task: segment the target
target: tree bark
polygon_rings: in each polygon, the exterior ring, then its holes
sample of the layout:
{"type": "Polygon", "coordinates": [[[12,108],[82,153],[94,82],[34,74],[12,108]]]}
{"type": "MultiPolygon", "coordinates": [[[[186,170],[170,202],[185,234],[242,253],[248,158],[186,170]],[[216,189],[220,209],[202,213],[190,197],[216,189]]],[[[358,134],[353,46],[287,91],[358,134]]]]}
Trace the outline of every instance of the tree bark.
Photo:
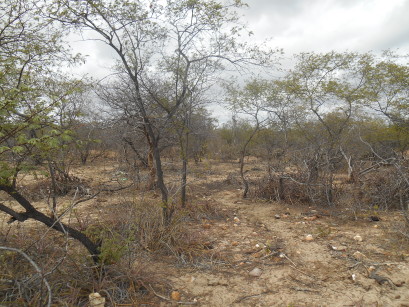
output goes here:
{"type": "Polygon", "coordinates": [[[182,171],[181,190],[181,205],[183,209],[186,205],[186,193],[187,177],[188,157],[189,136],[189,131],[186,131],[185,136],[185,144],[184,148],[182,148],[183,161],[182,162],[182,171]]]}
{"type": "Polygon", "coordinates": [[[146,127],[144,125],[144,132],[147,142],[149,146],[149,150],[147,160],[147,165],[149,169],[149,178],[147,186],[147,190],[151,190],[154,189],[155,185],[156,175],[156,169],[154,163],[154,148],[152,140],[147,131],[146,127]]]}
{"type": "Polygon", "coordinates": [[[0,203],[0,210],[12,216],[10,223],[16,220],[23,222],[28,219],[33,219],[42,223],[49,227],[54,229],[64,234],[68,234],[70,237],[75,239],[81,243],[88,251],[91,255],[94,262],[99,263],[100,245],[93,242],[83,233],[63,223],[53,216],[54,217],[50,217],[35,209],[33,205],[22,195],[18,191],[12,187],[5,185],[0,185],[0,190],[4,191],[9,195],[18,203],[25,209],[25,212],[17,212],[10,208],[0,203]]]}

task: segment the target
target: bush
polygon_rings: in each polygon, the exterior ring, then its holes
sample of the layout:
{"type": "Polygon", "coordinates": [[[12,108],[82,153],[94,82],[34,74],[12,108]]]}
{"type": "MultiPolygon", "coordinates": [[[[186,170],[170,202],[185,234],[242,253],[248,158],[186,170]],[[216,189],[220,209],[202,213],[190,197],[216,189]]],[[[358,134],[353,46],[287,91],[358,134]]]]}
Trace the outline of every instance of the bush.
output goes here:
{"type": "Polygon", "coordinates": [[[397,171],[395,167],[383,167],[385,168],[380,168],[361,177],[359,181],[355,183],[355,201],[364,206],[381,210],[396,209],[407,209],[407,204],[409,200],[409,189],[408,184],[401,174],[397,171]]]}
{"type": "Polygon", "coordinates": [[[311,205],[332,205],[337,202],[341,190],[340,186],[334,184],[331,178],[321,177],[316,182],[308,182],[307,177],[300,174],[291,174],[291,176],[287,175],[274,175],[263,178],[257,183],[253,193],[254,197],[278,201],[283,201],[287,203],[293,203],[311,205]]]}

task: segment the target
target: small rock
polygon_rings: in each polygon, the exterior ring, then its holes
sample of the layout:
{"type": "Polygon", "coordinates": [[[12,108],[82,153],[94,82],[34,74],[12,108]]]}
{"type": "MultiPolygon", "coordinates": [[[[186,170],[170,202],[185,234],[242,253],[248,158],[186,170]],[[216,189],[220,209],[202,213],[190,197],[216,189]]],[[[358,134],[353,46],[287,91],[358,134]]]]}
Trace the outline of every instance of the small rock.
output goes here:
{"type": "Polygon", "coordinates": [[[262,270],[256,267],[257,268],[255,268],[251,271],[249,273],[250,276],[257,277],[261,276],[262,272],[262,270]]]}
{"type": "Polygon", "coordinates": [[[274,215],[275,219],[279,219],[282,217],[278,214],[274,215]]]}
{"type": "Polygon", "coordinates": [[[312,215],[314,216],[304,217],[304,220],[311,221],[313,221],[317,219],[318,217],[316,215],[312,215]]]}
{"type": "Polygon", "coordinates": [[[233,241],[231,245],[234,246],[238,246],[239,244],[239,242],[235,241],[234,242],[233,241]]]}
{"type": "Polygon", "coordinates": [[[201,226],[205,229],[210,229],[211,227],[211,225],[207,223],[205,224],[204,224],[201,226]]]}
{"type": "Polygon", "coordinates": [[[370,218],[370,221],[372,221],[376,222],[382,220],[377,216],[370,216],[369,220],[370,218]]]}
{"type": "Polygon", "coordinates": [[[313,236],[310,234],[309,234],[305,236],[305,241],[310,241],[314,240],[313,236]]]}
{"type": "Polygon", "coordinates": [[[235,223],[240,223],[240,219],[238,217],[234,217],[234,219],[233,219],[235,223]]]}
{"type": "Polygon", "coordinates": [[[355,241],[362,242],[363,240],[361,236],[359,235],[355,235],[354,238],[355,241]]]}
{"type": "Polygon", "coordinates": [[[331,246],[333,245],[330,246],[332,250],[339,251],[344,251],[348,248],[345,246],[331,246]]]}
{"type": "Polygon", "coordinates": [[[179,301],[181,300],[181,296],[180,292],[176,291],[172,291],[171,295],[171,299],[175,301],[179,301]]]}
{"type": "Polygon", "coordinates": [[[354,254],[353,252],[353,256],[356,260],[360,260],[361,261],[365,259],[366,257],[365,255],[358,251],[357,250],[354,254]]]}
{"type": "Polygon", "coordinates": [[[104,307],[105,305],[105,298],[100,295],[99,293],[95,292],[93,294],[92,292],[89,296],[90,307],[104,307]]]}
{"type": "Polygon", "coordinates": [[[264,254],[264,253],[262,250],[254,254],[253,255],[254,258],[261,258],[264,254]]]}

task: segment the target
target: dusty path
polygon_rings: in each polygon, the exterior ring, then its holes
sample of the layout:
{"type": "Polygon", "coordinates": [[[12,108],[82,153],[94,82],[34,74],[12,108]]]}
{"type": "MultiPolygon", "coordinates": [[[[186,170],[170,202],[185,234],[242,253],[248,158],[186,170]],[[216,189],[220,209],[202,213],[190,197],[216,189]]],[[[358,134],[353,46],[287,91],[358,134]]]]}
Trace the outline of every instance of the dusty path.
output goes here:
{"type": "Polygon", "coordinates": [[[219,191],[213,191],[211,199],[220,202],[230,213],[229,217],[221,221],[208,221],[204,230],[213,246],[213,251],[215,256],[213,266],[208,269],[182,268],[171,277],[175,287],[191,300],[196,298],[199,306],[402,306],[409,306],[409,255],[404,255],[399,259],[388,250],[389,239],[385,236],[389,224],[386,220],[376,224],[368,222],[355,223],[328,216],[323,216],[309,208],[288,208],[278,203],[243,201],[240,197],[240,191],[230,189],[219,191]],[[375,279],[369,277],[368,267],[375,265],[377,276],[385,277],[381,284],[375,279]],[[248,274],[257,267],[262,274],[256,277],[248,274]],[[308,234],[312,234],[313,240],[309,241],[305,239],[308,234]],[[358,241],[353,238],[358,234],[362,237],[362,241],[358,241]]]}

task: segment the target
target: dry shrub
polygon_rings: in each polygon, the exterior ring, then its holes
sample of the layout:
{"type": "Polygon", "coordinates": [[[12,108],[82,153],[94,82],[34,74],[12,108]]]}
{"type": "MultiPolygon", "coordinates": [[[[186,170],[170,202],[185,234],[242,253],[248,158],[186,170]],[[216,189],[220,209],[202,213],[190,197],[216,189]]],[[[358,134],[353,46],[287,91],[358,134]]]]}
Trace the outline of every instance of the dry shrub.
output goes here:
{"type": "MultiPolygon", "coordinates": [[[[24,251],[41,267],[52,290],[53,303],[57,306],[88,306],[88,295],[93,292],[100,292],[113,307],[117,304],[130,304],[137,306],[149,302],[155,305],[155,300],[149,289],[148,284],[156,287],[170,289],[165,277],[160,272],[148,267],[146,255],[140,252],[142,248],[130,231],[136,229],[135,225],[127,226],[127,220],[121,220],[113,219],[88,225],[91,236],[98,235],[102,243],[102,265],[98,267],[93,262],[83,247],[73,240],[68,240],[65,236],[51,230],[45,235],[44,227],[36,225],[36,229],[28,227],[19,227],[1,238],[0,244],[19,248],[24,251]]],[[[17,254],[0,251],[0,305],[4,304],[15,306],[43,306],[47,295],[41,278],[25,260],[17,254]]],[[[141,219],[147,216],[140,215],[141,219]]]]}
{"type": "Polygon", "coordinates": [[[227,175],[226,179],[224,181],[225,184],[230,185],[240,185],[241,183],[241,179],[240,181],[239,175],[233,172],[229,172],[227,175]]]}
{"type": "Polygon", "coordinates": [[[220,203],[212,199],[202,199],[196,201],[185,208],[181,213],[183,217],[183,220],[192,220],[198,222],[202,221],[203,219],[210,220],[217,220],[224,219],[228,216],[228,212],[224,209],[220,203]]]}
{"type": "MultiPolygon", "coordinates": [[[[81,245],[52,230],[45,235],[42,226],[20,227],[14,228],[0,244],[17,247],[26,251],[47,275],[47,280],[51,286],[53,295],[53,304],[60,306],[88,306],[88,294],[95,291],[106,297],[111,304],[130,304],[134,306],[145,304],[157,305],[157,299],[152,295],[150,284],[162,294],[171,289],[160,267],[153,268],[149,258],[160,257],[162,261],[173,261],[180,264],[209,268],[218,256],[214,251],[212,245],[199,230],[192,231],[186,221],[187,211],[176,211],[172,224],[164,224],[162,217],[162,208],[155,201],[124,201],[114,205],[107,206],[102,212],[100,217],[96,217],[87,224],[85,232],[95,241],[101,243],[102,266],[96,267],[81,245]]],[[[40,300],[46,297],[41,288],[41,278],[19,257],[0,253],[0,303],[27,306],[45,305],[40,300]],[[12,279],[12,285],[6,281],[12,279]]],[[[210,217],[219,216],[219,212],[211,202],[204,202],[196,208],[205,216],[210,217]]]]}
{"type": "Polygon", "coordinates": [[[22,305],[38,306],[45,305],[47,296],[47,289],[45,288],[42,276],[36,272],[26,259],[19,254],[13,251],[6,251],[0,250],[0,302],[5,304],[17,306],[22,305]]]}
{"type": "Polygon", "coordinates": [[[167,246],[171,246],[177,242],[183,240],[184,231],[183,226],[176,216],[170,224],[165,223],[162,216],[162,208],[157,202],[144,200],[145,201],[124,201],[105,208],[99,222],[89,225],[85,232],[95,241],[101,242],[101,249],[102,257],[106,263],[115,262],[127,255],[140,253],[142,251],[154,252],[167,250],[167,246]]]}
{"type": "MultiPolygon", "coordinates": [[[[90,187],[88,182],[75,176],[56,176],[56,196],[63,196],[76,193],[78,197],[79,196],[84,196],[89,194],[90,187]]],[[[32,201],[36,201],[45,199],[51,197],[52,193],[52,182],[51,178],[47,178],[43,179],[38,179],[35,183],[26,185],[22,187],[22,191],[25,196],[32,201]]]]}
{"type": "Polygon", "coordinates": [[[142,254],[147,252],[157,256],[175,256],[178,261],[185,254],[191,255],[181,262],[185,263],[187,258],[192,259],[194,258],[193,254],[199,255],[198,250],[203,252],[207,250],[206,241],[199,232],[191,231],[187,222],[194,220],[223,218],[225,215],[217,204],[211,201],[204,201],[194,206],[189,206],[183,209],[177,209],[170,225],[164,222],[162,214],[162,208],[157,202],[151,201],[144,201],[138,202],[125,202],[115,205],[109,207],[102,222],[96,225],[90,226],[89,231],[90,236],[102,242],[102,253],[103,257],[107,263],[118,261],[120,259],[137,259],[142,254]],[[196,252],[191,253],[192,249],[196,252]]]}
{"type": "Polygon", "coordinates": [[[381,168],[369,173],[361,178],[355,183],[355,187],[354,199],[357,204],[373,209],[373,208],[382,210],[395,209],[407,209],[407,204],[409,200],[409,188],[407,183],[401,174],[393,167],[388,167],[386,168],[381,168]]]}
{"type": "Polygon", "coordinates": [[[263,178],[255,184],[252,195],[254,197],[278,201],[283,201],[287,203],[323,205],[332,205],[338,201],[339,196],[342,191],[341,187],[329,181],[327,177],[319,178],[315,183],[308,183],[306,176],[295,174],[291,174],[291,176],[283,175],[274,175],[263,178]]]}

